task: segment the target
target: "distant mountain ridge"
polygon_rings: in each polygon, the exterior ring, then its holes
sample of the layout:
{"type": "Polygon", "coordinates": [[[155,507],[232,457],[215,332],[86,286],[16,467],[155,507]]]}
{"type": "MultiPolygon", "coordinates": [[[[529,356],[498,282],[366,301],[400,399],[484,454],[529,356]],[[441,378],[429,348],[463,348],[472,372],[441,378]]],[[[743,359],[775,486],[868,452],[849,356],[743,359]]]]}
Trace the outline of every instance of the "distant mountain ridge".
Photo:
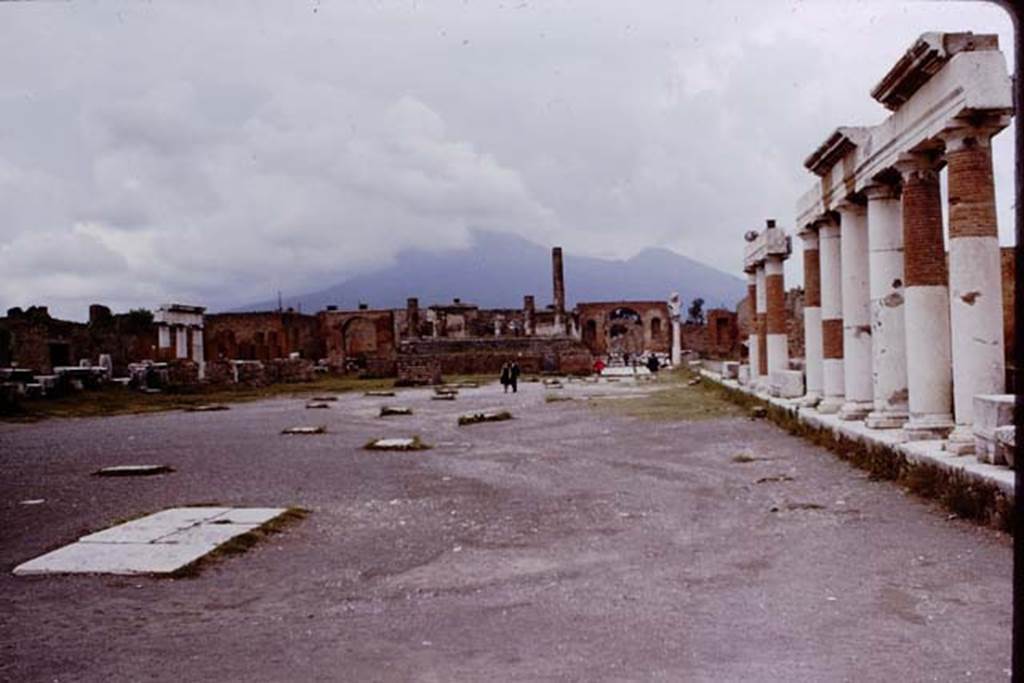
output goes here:
{"type": "MultiPolygon", "coordinates": [[[[312,313],[333,304],[343,310],[356,308],[362,302],[373,308],[402,308],[410,296],[418,298],[421,307],[450,302],[455,298],[487,308],[521,308],[524,295],[534,294],[539,310],[552,302],[551,250],[510,233],[475,231],[469,248],[437,252],[410,249],[399,252],[394,264],[374,272],[358,275],[321,290],[283,299],[284,306],[312,313]]],[[[679,291],[685,306],[696,297],[705,299],[705,309],[722,306],[731,309],[747,294],[744,280],[664,248],[649,248],[624,261],[564,254],[566,305],[570,309],[579,301],[666,300],[672,292],[679,291]]],[[[237,307],[234,311],[275,310],[279,302],[272,300],[237,307]]]]}

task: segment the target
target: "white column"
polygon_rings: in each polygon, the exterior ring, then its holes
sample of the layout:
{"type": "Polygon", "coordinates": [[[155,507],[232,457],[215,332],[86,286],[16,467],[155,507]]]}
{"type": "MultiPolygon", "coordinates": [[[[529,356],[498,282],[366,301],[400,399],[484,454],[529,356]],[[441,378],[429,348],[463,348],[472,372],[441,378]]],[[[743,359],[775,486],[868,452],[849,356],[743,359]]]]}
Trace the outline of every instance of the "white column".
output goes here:
{"type": "Polygon", "coordinates": [[[767,332],[766,328],[767,308],[766,274],[764,264],[760,262],[756,267],[756,309],[757,331],[758,373],[754,386],[759,390],[768,391],[767,342],[767,332]]]}
{"type": "Polygon", "coordinates": [[[1005,392],[1005,368],[1001,263],[998,239],[990,140],[991,130],[966,127],[945,131],[949,212],[949,290],[955,427],[949,437],[948,450],[958,454],[973,453],[973,397],[980,394],[1000,394],[1005,392]]]}
{"type": "Polygon", "coordinates": [[[804,288],[805,292],[804,315],[805,375],[806,392],[801,404],[813,407],[819,403],[822,397],[823,389],[822,365],[821,290],[819,243],[817,231],[810,226],[799,233],[803,241],[804,259],[804,288]]]}
{"type": "Polygon", "coordinates": [[[933,160],[926,155],[914,154],[903,157],[896,165],[903,177],[901,196],[901,219],[903,226],[905,303],[904,307],[909,411],[910,416],[903,430],[909,440],[944,439],[952,427],[952,375],[946,259],[943,243],[942,211],[938,172],[933,160]]]}
{"type": "Polygon", "coordinates": [[[183,326],[180,325],[176,327],[176,343],[175,348],[176,350],[175,357],[181,359],[188,358],[189,348],[188,350],[187,335],[187,329],[183,326]]]}
{"type": "Polygon", "coordinates": [[[845,400],[842,315],[842,268],[840,252],[841,251],[839,226],[832,220],[819,222],[819,247],[821,274],[821,305],[823,356],[823,398],[817,407],[818,411],[824,413],[835,413],[841,408],[845,400]]]}
{"type": "Polygon", "coordinates": [[[673,367],[680,367],[682,362],[682,351],[681,324],[678,315],[672,317],[672,363],[673,367]]]}
{"type": "Polygon", "coordinates": [[[170,329],[168,325],[160,323],[162,324],[158,324],[158,348],[163,349],[171,347],[170,329]]]}
{"type": "Polygon", "coordinates": [[[767,375],[770,381],[771,372],[789,370],[788,341],[785,325],[785,290],[782,258],[778,256],[767,256],[764,266],[765,278],[767,363],[767,375]]]}
{"type": "Polygon", "coordinates": [[[878,429],[902,427],[908,417],[908,398],[904,312],[904,260],[901,212],[898,187],[894,184],[872,185],[866,189],[869,253],[872,340],[873,410],[865,420],[868,427],[878,429]]]}
{"type": "Polygon", "coordinates": [[[203,328],[196,327],[192,329],[192,358],[199,366],[199,378],[202,379],[205,377],[205,363],[203,339],[203,328]]]}
{"type": "Polygon", "coordinates": [[[870,298],[868,264],[868,239],[865,207],[854,203],[844,202],[839,205],[841,242],[843,344],[845,402],[838,413],[841,420],[863,420],[873,407],[871,326],[870,321],[870,298]]]}

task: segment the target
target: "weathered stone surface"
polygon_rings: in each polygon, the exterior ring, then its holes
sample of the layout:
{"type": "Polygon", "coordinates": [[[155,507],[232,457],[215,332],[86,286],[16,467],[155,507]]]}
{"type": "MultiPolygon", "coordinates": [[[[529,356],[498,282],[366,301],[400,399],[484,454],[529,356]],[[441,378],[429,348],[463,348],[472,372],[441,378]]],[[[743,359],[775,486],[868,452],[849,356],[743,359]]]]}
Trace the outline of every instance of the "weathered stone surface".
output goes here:
{"type": "Polygon", "coordinates": [[[307,402],[305,406],[307,410],[308,409],[328,409],[331,407],[329,403],[323,402],[318,402],[314,401],[312,402],[307,402]]]}
{"type": "Polygon", "coordinates": [[[996,436],[997,429],[1006,426],[1012,426],[1014,422],[1014,412],[1015,396],[1011,394],[991,394],[987,395],[977,395],[973,397],[974,418],[973,431],[975,446],[975,454],[979,461],[995,464],[1005,464],[996,436]]]}
{"type": "Polygon", "coordinates": [[[1015,441],[1016,427],[1013,425],[999,427],[995,430],[996,450],[996,458],[1002,460],[1009,467],[1015,469],[1015,441]]]}
{"type": "Polygon", "coordinates": [[[366,391],[364,395],[368,397],[393,397],[396,395],[394,391],[384,390],[374,390],[370,391],[366,391]]]}
{"type": "Polygon", "coordinates": [[[391,438],[382,438],[373,440],[366,444],[365,448],[369,450],[410,451],[424,450],[430,447],[425,444],[417,437],[405,438],[407,437],[393,437],[391,438]]]}
{"type": "Polygon", "coordinates": [[[458,418],[458,424],[462,426],[484,422],[493,422],[509,420],[514,416],[508,411],[485,411],[481,412],[471,413],[463,415],[458,418]]]}
{"type": "Polygon", "coordinates": [[[317,426],[299,426],[286,428],[280,433],[288,435],[302,435],[321,434],[326,433],[327,429],[325,425],[321,425],[317,426]]]}
{"type": "Polygon", "coordinates": [[[412,415],[413,411],[410,407],[400,406],[382,406],[380,410],[380,417],[393,416],[403,416],[412,415]]]}
{"type": "Polygon", "coordinates": [[[778,370],[771,373],[769,377],[770,395],[785,398],[794,398],[803,396],[804,392],[804,380],[802,372],[793,370],[778,370]]]}

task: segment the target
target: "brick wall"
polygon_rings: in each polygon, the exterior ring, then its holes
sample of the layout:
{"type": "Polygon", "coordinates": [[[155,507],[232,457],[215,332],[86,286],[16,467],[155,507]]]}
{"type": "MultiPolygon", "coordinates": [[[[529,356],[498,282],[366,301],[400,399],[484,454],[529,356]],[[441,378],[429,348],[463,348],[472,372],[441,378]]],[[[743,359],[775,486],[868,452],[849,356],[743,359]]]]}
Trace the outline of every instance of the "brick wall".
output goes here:
{"type": "Polygon", "coordinates": [[[293,352],[299,352],[304,358],[317,359],[323,355],[319,325],[317,316],[285,311],[270,312],[224,313],[206,315],[204,322],[204,352],[207,359],[230,359],[267,361],[277,358],[286,358],[293,352]]]}

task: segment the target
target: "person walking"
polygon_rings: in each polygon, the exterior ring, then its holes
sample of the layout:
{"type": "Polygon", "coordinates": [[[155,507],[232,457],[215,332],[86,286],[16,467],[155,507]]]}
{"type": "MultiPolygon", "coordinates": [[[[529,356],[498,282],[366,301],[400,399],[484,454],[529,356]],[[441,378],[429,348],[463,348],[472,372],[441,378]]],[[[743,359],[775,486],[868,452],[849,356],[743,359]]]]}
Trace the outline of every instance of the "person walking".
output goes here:
{"type": "Polygon", "coordinates": [[[516,361],[512,361],[509,371],[509,378],[513,393],[517,393],[517,386],[518,380],[520,373],[520,367],[516,361]]]}
{"type": "Polygon", "coordinates": [[[500,376],[500,381],[503,386],[504,393],[508,392],[509,385],[511,382],[511,365],[507,362],[502,365],[500,376]]]}

